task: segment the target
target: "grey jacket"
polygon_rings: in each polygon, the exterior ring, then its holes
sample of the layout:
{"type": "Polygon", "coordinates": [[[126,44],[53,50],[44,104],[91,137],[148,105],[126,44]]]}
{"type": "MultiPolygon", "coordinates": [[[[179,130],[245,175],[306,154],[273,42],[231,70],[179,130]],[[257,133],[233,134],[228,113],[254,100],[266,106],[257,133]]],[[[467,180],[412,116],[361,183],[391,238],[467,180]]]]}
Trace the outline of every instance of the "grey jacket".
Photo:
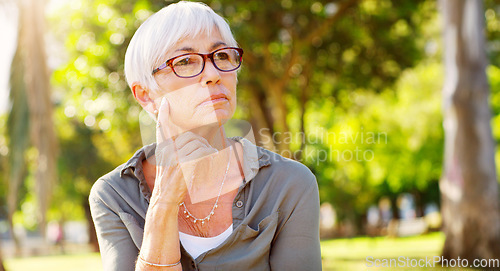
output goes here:
{"type": "MultiPolygon", "coordinates": [[[[306,166],[254,145],[248,140],[241,138],[232,138],[243,144],[243,170],[245,178],[234,200],[232,209],[233,223],[233,232],[221,245],[202,254],[194,260],[181,246],[181,262],[183,270],[305,270],[310,271],[321,270],[321,258],[319,236],[319,196],[316,178],[306,166]]],[[[142,241],[146,214],[151,193],[146,183],[142,169],[142,161],[154,153],[155,144],[139,149],[130,160],[96,181],[92,188],[89,199],[92,214],[98,238],[104,270],[115,270],[119,271],[134,270],[135,264],[142,241]]]]}

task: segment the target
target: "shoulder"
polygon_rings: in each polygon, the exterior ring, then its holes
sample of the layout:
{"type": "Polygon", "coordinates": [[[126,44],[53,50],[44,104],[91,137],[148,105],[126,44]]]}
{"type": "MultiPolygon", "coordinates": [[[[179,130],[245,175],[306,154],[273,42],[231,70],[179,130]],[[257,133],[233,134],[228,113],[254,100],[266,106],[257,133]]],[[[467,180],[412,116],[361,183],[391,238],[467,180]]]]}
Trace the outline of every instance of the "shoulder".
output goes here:
{"type": "Polygon", "coordinates": [[[268,176],[269,181],[276,182],[276,184],[282,187],[287,187],[297,189],[309,189],[312,187],[317,187],[316,177],[308,167],[299,162],[282,156],[276,153],[258,146],[258,150],[262,167],[260,168],[259,173],[268,176]]]}
{"type": "Polygon", "coordinates": [[[128,201],[140,199],[141,192],[146,193],[148,189],[145,186],[145,184],[141,183],[134,173],[135,168],[138,167],[140,162],[154,152],[156,144],[155,143],[147,145],[137,150],[133,156],[126,162],[117,167],[113,170],[100,178],[95,182],[90,192],[89,200],[106,199],[120,198],[128,201]]]}
{"type": "Polygon", "coordinates": [[[261,167],[254,181],[254,192],[256,196],[255,202],[261,201],[263,206],[268,206],[259,209],[277,211],[279,214],[279,220],[278,227],[281,229],[285,223],[291,224],[300,223],[301,219],[297,220],[288,220],[292,213],[300,213],[304,211],[313,216],[319,213],[319,190],[316,178],[309,168],[300,162],[286,158],[276,153],[261,148],[259,151],[264,155],[260,157],[261,161],[267,161],[267,166],[261,167]]]}
{"type": "Polygon", "coordinates": [[[119,186],[119,181],[117,181],[121,178],[120,173],[123,167],[123,164],[101,177],[93,184],[91,189],[90,192],[90,198],[99,198],[104,194],[105,194],[109,193],[113,191],[113,186],[119,186]]]}
{"type": "Polygon", "coordinates": [[[89,202],[101,202],[110,207],[121,205],[134,199],[140,194],[138,180],[125,172],[121,174],[125,164],[122,164],[110,172],[98,179],[93,185],[90,191],[89,198],[89,202]]]}

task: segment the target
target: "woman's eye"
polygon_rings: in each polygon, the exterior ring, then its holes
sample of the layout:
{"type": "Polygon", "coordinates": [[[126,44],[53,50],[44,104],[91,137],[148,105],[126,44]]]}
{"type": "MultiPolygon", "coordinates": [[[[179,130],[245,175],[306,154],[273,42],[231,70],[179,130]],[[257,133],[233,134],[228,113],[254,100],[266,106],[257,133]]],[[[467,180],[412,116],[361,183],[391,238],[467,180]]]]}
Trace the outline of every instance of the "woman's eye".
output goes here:
{"type": "Polygon", "coordinates": [[[190,57],[184,57],[186,58],[182,58],[177,61],[176,61],[174,65],[176,66],[180,66],[187,65],[191,64],[192,62],[190,59],[190,57]]]}
{"type": "Polygon", "coordinates": [[[219,60],[227,60],[229,59],[229,55],[225,52],[220,52],[216,54],[215,58],[219,60]]]}

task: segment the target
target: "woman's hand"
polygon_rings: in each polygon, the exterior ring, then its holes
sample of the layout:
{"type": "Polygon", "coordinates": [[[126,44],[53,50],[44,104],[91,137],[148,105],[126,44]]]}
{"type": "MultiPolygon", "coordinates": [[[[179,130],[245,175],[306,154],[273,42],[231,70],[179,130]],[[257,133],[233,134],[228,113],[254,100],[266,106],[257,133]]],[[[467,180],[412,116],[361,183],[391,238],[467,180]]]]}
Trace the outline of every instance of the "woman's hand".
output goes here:
{"type": "Polygon", "coordinates": [[[195,171],[200,170],[200,160],[217,151],[203,138],[191,132],[184,132],[171,120],[169,102],[164,97],[159,108],[157,131],[156,130],[157,144],[155,156],[156,176],[148,210],[146,215],[143,242],[135,270],[182,270],[179,261],[181,257],[179,244],[178,221],[179,204],[183,201],[195,171]]]}
{"type": "Polygon", "coordinates": [[[191,191],[195,174],[199,172],[210,173],[211,162],[214,155],[218,153],[216,149],[211,146],[206,139],[190,131],[185,132],[174,123],[170,115],[170,107],[167,99],[163,96],[158,115],[158,122],[156,131],[157,145],[155,154],[156,158],[156,178],[150,204],[178,204],[183,201],[187,191],[191,191]]]}

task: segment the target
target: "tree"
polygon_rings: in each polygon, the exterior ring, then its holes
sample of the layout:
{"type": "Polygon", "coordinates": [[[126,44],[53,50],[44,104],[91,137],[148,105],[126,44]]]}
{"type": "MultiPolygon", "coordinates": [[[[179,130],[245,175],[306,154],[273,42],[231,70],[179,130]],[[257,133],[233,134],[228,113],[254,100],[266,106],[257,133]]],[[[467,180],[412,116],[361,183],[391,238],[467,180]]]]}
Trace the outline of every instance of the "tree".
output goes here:
{"type": "Polygon", "coordinates": [[[475,0],[445,0],[441,1],[444,20],[445,78],[443,89],[443,106],[445,137],[444,171],[440,183],[442,203],[443,228],[446,238],[442,256],[448,259],[461,257],[470,261],[474,259],[498,259],[500,255],[500,218],[498,196],[498,187],[494,157],[495,147],[490,124],[491,116],[488,100],[489,90],[486,72],[487,60],[485,50],[483,2],[475,0]]]}
{"type": "MultiPolygon", "coordinates": [[[[8,183],[4,180],[8,178],[7,163],[7,159],[1,155],[0,156],[0,171],[4,172],[0,178],[0,183],[1,191],[3,191],[7,190],[6,183],[8,183]]],[[[7,1],[2,1],[0,0],[0,13],[3,17],[4,16],[8,13],[9,8],[11,8],[11,3],[7,1]]],[[[7,195],[0,195],[0,217],[4,217],[3,207],[5,202],[6,202],[5,198],[7,195]]],[[[5,268],[3,263],[3,259],[1,251],[2,244],[0,239],[0,271],[5,271],[5,268]]],[[[4,142],[4,131],[2,128],[0,137],[4,142]]],[[[0,122],[4,122],[3,116],[0,121],[0,122]]]]}
{"type": "MultiPolygon", "coordinates": [[[[434,1],[359,0],[315,1],[244,1],[216,0],[205,2],[228,20],[236,39],[245,50],[244,63],[239,76],[238,93],[238,110],[235,117],[249,120],[252,124],[258,143],[292,158],[301,159],[317,173],[322,191],[343,191],[344,187],[338,183],[346,182],[357,187],[348,193],[354,197],[346,197],[345,205],[351,205],[351,209],[339,207],[340,211],[350,214],[354,204],[358,210],[364,207],[371,197],[364,197],[363,201],[358,200],[359,190],[372,192],[371,184],[360,184],[363,176],[349,172],[340,177],[322,172],[344,172],[344,164],[327,162],[315,167],[317,160],[302,159],[300,152],[309,144],[294,139],[288,144],[289,135],[302,133],[308,136],[317,127],[330,129],[332,123],[342,122],[341,115],[351,106],[354,116],[358,107],[348,98],[355,92],[368,92],[371,99],[393,85],[403,70],[416,64],[422,57],[421,25],[436,13],[434,1]],[[326,122],[320,122],[308,116],[324,110],[326,122]],[[260,138],[261,130],[276,135],[276,142],[260,138]]],[[[66,180],[85,179],[88,187],[95,181],[95,176],[85,169],[92,168],[102,175],[109,171],[108,166],[123,163],[141,144],[137,113],[141,110],[130,93],[123,74],[123,58],[132,34],[149,15],[165,6],[165,1],[156,0],[142,1],[120,0],[113,1],[93,0],[83,4],[71,1],[52,16],[53,29],[57,36],[64,40],[69,59],[64,59],[65,64],[54,72],[55,91],[61,92],[60,106],[56,111],[61,145],[73,147],[80,157],[88,156],[87,147],[77,147],[88,142],[95,147],[97,159],[89,159],[89,164],[80,164],[73,160],[64,158],[60,164],[61,184],[68,189],[72,186],[63,184],[66,180]],[[93,130],[84,142],[75,134],[83,128],[93,130]],[[106,167],[99,161],[107,161],[106,167]],[[86,127],[77,127],[84,122],[86,127]]],[[[88,191],[76,191],[81,198],[88,198],[88,191]]],[[[328,202],[337,195],[333,193],[321,199],[328,202]]],[[[358,163],[354,168],[366,169],[368,163],[362,165],[358,163]]],[[[70,192],[61,195],[74,195],[70,192]]]]}
{"type": "MultiPolygon", "coordinates": [[[[25,153],[31,144],[37,150],[35,177],[35,187],[39,210],[38,220],[41,234],[45,235],[46,216],[51,192],[56,175],[56,159],[57,155],[55,134],[52,116],[52,103],[50,93],[50,76],[46,61],[46,56],[44,42],[44,24],[43,1],[29,0],[17,1],[19,13],[18,37],[16,53],[12,62],[10,84],[11,89],[10,96],[12,104],[7,122],[9,139],[9,165],[8,182],[9,186],[8,201],[8,218],[12,229],[13,224],[12,220],[14,212],[17,210],[19,201],[19,190],[27,174],[27,165],[25,157],[25,153]]],[[[19,241],[13,233],[18,252],[20,246],[19,241]]]]}
{"type": "Polygon", "coordinates": [[[247,1],[243,3],[232,1],[213,1],[209,4],[218,12],[229,19],[237,40],[245,47],[244,65],[239,86],[246,110],[252,113],[247,115],[255,129],[257,140],[268,148],[276,151],[285,156],[300,159],[300,155],[293,155],[304,148],[305,142],[299,142],[298,146],[289,146],[287,134],[294,133],[306,133],[304,122],[307,106],[311,101],[338,97],[357,88],[367,88],[381,91],[386,87],[391,85],[404,68],[413,66],[421,55],[413,35],[420,32],[419,23],[426,17],[425,13],[415,13],[425,1],[379,1],[341,0],[339,1],[269,1],[263,6],[260,1],[247,1]],[[290,122],[291,117],[295,117],[297,124],[290,122]],[[265,138],[273,134],[273,140],[265,138]]]}

